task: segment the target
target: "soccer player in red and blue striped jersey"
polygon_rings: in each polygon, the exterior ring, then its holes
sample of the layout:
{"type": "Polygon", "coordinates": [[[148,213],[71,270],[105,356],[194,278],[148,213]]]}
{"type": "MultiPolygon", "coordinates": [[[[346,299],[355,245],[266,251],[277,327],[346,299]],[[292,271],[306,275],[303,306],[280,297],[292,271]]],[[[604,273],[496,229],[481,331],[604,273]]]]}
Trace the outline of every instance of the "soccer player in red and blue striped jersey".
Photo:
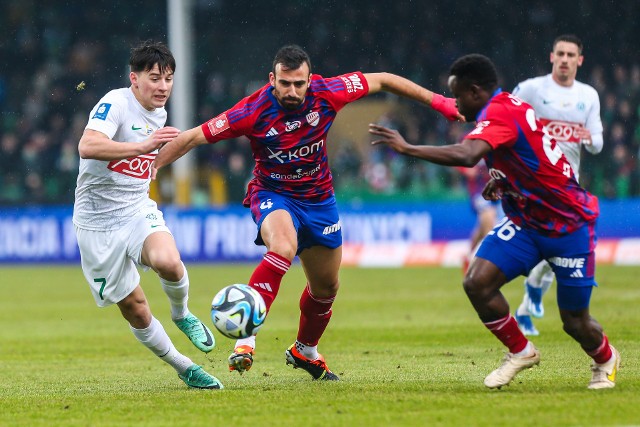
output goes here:
{"type": "MultiPolygon", "coordinates": [[[[241,136],[249,138],[255,163],[254,176],[249,185],[243,204],[250,209],[258,229],[256,244],[265,245],[267,252],[247,283],[263,295],[268,311],[277,294],[283,277],[295,256],[299,256],[308,282],[300,299],[300,316],[297,340],[285,353],[287,363],[305,370],[315,379],[338,380],[338,376],[330,371],[316,347],[332,316],[332,305],[339,287],[338,275],[342,254],[342,236],[327,154],[327,134],[338,112],[347,104],[374,93],[386,91],[425,103],[451,120],[462,119],[456,109],[454,100],[434,93],[402,77],[387,73],[362,73],[357,71],[330,78],[311,74],[311,62],[305,51],[296,45],[282,47],[276,54],[267,84],[226,111],[201,125],[185,132],[162,148],[156,159],[156,168],[175,160],[196,146],[241,136]]],[[[242,372],[252,367],[256,336],[237,341],[229,360],[230,369],[242,372]]]]}
{"type": "Polygon", "coordinates": [[[599,323],[590,315],[589,308],[592,288],[597,285],[594,278],[596,237],[595,226],[599,211],[597,198],[579,186],[570,163],[557,144],[537,118],[531,106],[513,95],[500,90],[497,83],[497,73],[492,62],[485,56],[474,54],[461,57],[451,66],[449,84],[461,114],[469,121],[476,121],[476,126],[461,143],[439,147],[410,145],[396,131],[374,124],[370,125],[370,132],[380,138],[372,144],[384,143],[401,153],[448,166],[473,166],[484,157],[492,177],[482,193],[487,200],[501,200],[506,217],[485,237],[464,279],[464,289],[483,323],[509,350],[501,366],[486,377],[484,383],[488,388],[497,388],[509,384],[516,374],[539,363],[540,353],[520,330],[500,289],[515,277],[526,274],[544,258],[550,263],[557,277],[557,299],[564,330],[581,345],[582,349],[593,359],[591,389],[613,388],[621,359],[618,351],[610,344],[599,323]]]}

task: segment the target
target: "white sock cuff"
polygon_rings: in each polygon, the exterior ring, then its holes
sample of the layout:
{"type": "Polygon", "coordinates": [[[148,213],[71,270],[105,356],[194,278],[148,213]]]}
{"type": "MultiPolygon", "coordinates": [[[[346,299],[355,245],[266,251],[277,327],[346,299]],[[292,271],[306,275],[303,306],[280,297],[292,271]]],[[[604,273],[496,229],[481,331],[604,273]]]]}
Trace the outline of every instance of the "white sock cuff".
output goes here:
{"type": "Polygon", "coordinates": [[[253,335],[246,338],[239,339],[237,340],[234,348],[236,348],[243,345],[247,345],[254,349],[255,349],[256,345],[256,337],[257,336],[253,335]]]}
{"type": "Polygon", "coordinates": [[[188,286],[189,280],[188,273],[186,267],[183,262],[181,262],[183,269],[184,274],[180,280],[176,282],[167,280],[159,276],[160,280],[163,285],[172,287],[173,288],[184,286],[185,282],[188,286]]]}
{"type": "Polygon", "coordinates": [[[135,328],[129,324],[130,329],[135,336],[142,342],[146,342],[153,336],[156,331],[158,327],[163,328],[159,321],[152,315],[151,323],[146,328],[140,329],[135,328]]]}

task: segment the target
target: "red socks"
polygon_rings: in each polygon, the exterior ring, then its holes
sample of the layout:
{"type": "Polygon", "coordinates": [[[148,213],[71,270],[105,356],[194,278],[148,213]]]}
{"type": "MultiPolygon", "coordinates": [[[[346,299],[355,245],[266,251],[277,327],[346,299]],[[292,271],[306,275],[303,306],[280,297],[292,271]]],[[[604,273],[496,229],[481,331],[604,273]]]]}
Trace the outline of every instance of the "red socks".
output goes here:
{"type": "MultiPolygon", "coordinates": [[[[300,309],[301,313],[297,341],[309,346],[316,346],[324,332],[332,315],[331,309],[335,296],[321,299],[312,295],[307,284],[300,298],[300,309]]],[[[273,252],[268,252],[254,271],[249,281],[249,285],[260,293],[266,303],[267,313],[278,293],[283,276],[288,270],[291,264],[289,260],[273,252]]]]}
{"type": "Polygon", "coordinates": [[[603,334],[603,340],[600,346],[594,350],[585,352],[597,363],[602,364],[607,362],[612,358],[612,353],[607,336],[603,334]]]}
{"type": "Polygon", "coordinates": [[[289,260],[273,252],[267,252],[263,259],[254,271],[249,281],[249,285],[260,293],[266,304],[267,312],[268,312],[279,290],[283,276],[288,270],[291,264],[289,260]]]}
{"type": "Polygon", "coordinates": [[[335,295],[331,297],[320,299],[313,296],[310,291],[308,283],[300,297],[300,310],[301,312],[297,340],[302,343],[309,346],[316,346],[324,332],[330,320],[332,313],[331,308],[335,298],[335,295]]]}
{"type": "Polygon", "coordinates": [[[484,323],[485,326],[508,348],[510,353],[517,353],[525,349],[528,342],[528,340],[522,333],[518,327],[517,320],[510,314],[503,318],[495,321],[484,323]]]}
{"type": "MultiPolygon", "coordinates": [[[[483,323],[504,345],[508,347],[510,353],[517,353],[524,350],[528,342],[527,338],[521,332],[514,317],[511,314],[501,319],[491,322],[483,323]]],[[[612,351],[607,336],[603,334],[603,340],[599,347],[592,351],[585,351],[596,363],[601,364],[608,362],[612,356],[612,351]]]]}

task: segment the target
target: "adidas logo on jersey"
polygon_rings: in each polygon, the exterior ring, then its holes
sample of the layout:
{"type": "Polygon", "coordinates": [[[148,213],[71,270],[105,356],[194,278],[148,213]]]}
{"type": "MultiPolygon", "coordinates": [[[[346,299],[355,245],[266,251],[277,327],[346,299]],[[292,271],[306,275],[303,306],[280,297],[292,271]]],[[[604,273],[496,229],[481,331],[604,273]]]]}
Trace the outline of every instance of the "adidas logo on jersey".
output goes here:
{"type": "Polygon", "coordinates": [[[582,270],[576,269],[570,276],[570,277],[575,278],[580,278],[584,277],[581,271],[582,270]]]}
{"type": "Polygon", "coordinates": [[[267,137],[273,137],[277,135],[278,135],[278,133],[274,127],[271,127],[271,128],[266,134],[267,137]]]}

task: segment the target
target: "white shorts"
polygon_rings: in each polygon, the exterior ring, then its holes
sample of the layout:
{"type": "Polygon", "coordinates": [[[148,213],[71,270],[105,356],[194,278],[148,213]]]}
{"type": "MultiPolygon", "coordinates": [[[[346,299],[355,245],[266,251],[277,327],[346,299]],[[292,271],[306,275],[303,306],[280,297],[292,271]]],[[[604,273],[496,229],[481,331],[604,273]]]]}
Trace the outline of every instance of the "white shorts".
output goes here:
{"type": "Polygon", "coordinates": [[[142,211],[123,227],[117,230],[101,231],[86,230],[75,227],[77,239],[80,251],[82,270],[88,282],[97,305],[103,307],[119,302],[130,294],[138,286],[140,279],[137,264],[146,270],[150,267],[142,265],[141,256],[143,245],[147,237],[156,232],[166,232],[171,233],[165,223],[162,212],[153,206],[142,211]]]}

